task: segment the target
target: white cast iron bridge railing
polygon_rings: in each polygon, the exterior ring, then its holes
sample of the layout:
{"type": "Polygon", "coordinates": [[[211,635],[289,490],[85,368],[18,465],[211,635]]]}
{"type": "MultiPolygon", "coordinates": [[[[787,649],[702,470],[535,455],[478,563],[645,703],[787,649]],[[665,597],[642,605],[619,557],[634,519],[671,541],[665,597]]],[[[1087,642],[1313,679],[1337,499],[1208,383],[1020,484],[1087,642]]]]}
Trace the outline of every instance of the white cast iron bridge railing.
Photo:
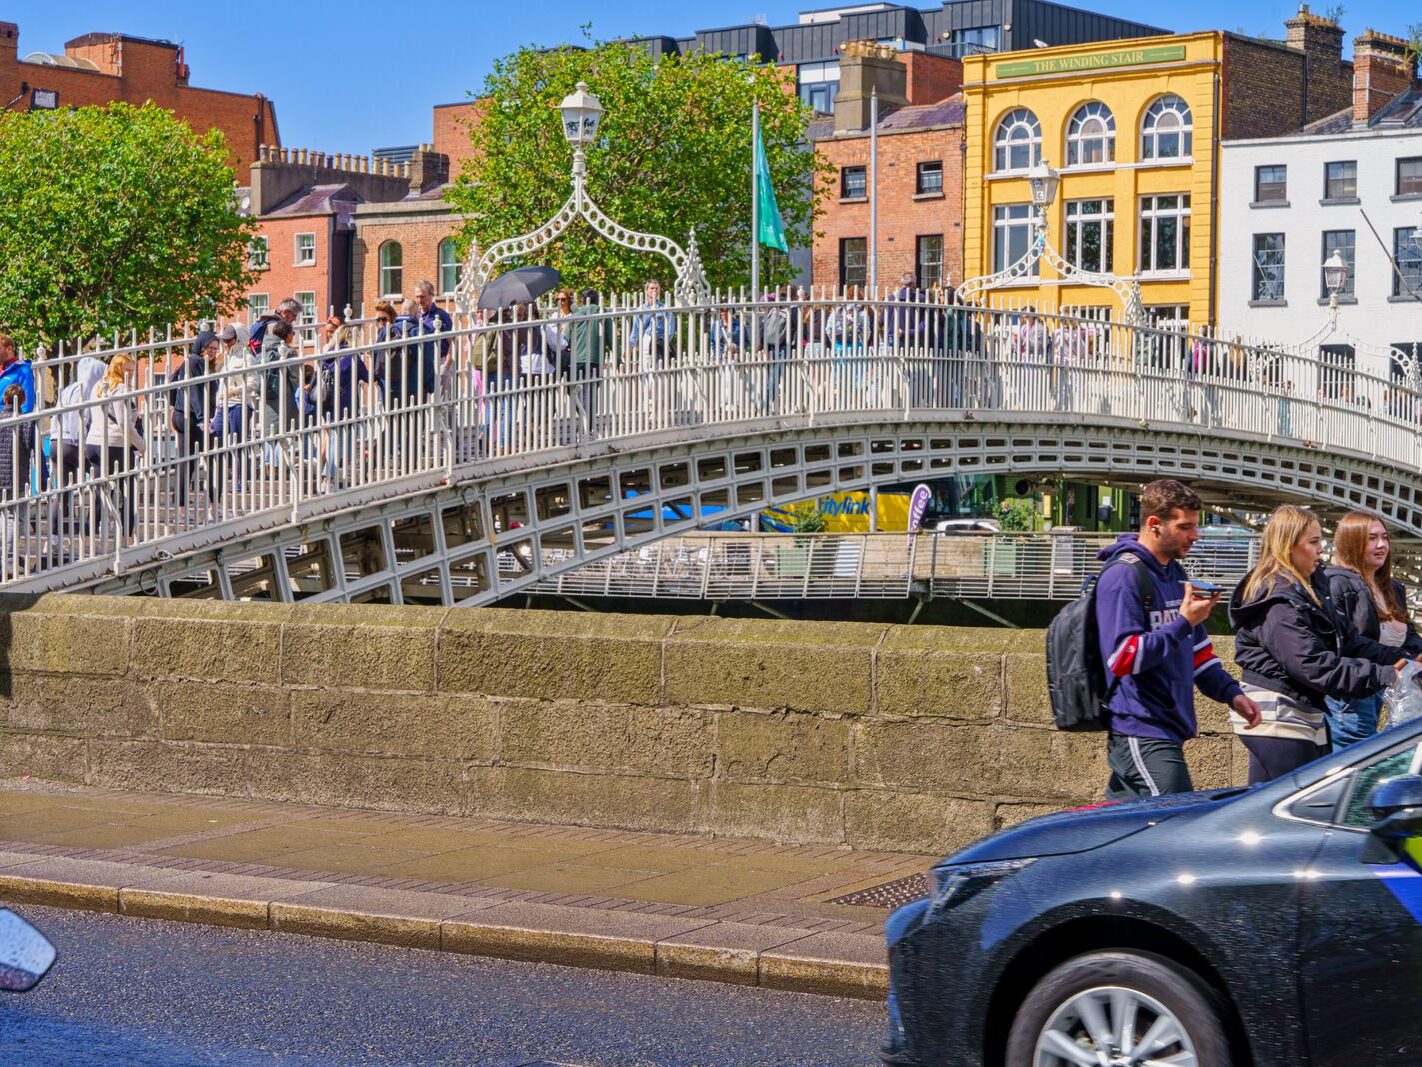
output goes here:
{"type": "MultiPolygon", "coordinates": [[[[139,370],[125,402],[87,400],[0,422],[13,447],[0,505],[0,583],[10,590],[89,589],[183,595],[400,601],[437,585],[443,603],[489,603],[576,565],[702,526],[846,489],[967,474],[1036,473],[1132,483],[1169,473],[1255,509],[1283,498],[1379,509],[1406,534],[1422,535],[1422,398],[1414,384],[1340,368],[1303,354],[1091,319],[945,306],[929,300],[870,300],[819,296],[771,303],[725,299],[648,313],[625,308],[570,320],[474,326],[406,341],[365,341],[345,352],[344,371],[324,386],[333,403],[307,411],[289,385],[269,392],[269,371],[320,382],[318,352],[304,351],[275,366],[226,365],[194,383],[208,425],[213,396],[231,400],[221,433],[186,444],[170,430],[172,341],[127,347],[139,370]],[[86,465],[70,449],[32,450],[25,470],[23,440],[42,440],[67,416],[88,416],[90,428],[124,418],[130,401],[142,417],[141,450],[116,449],[86,465]],[[555,349],[563,339],[603,357],[595,368],[546,364],[535,348],[555,349]],[[409,368],[407,392],[361,380],[403,360],[409,368]],[[498,566],[499,553],[518,550],[534,565],[512,577],[498,566]]],[[[76,372],[79,356],[66,356],[38,369],[62,387],[76,372]]]]}
{"type": "MultiPolygon", "coordinates": [[[[1064,531],[1039,533],[933,532],[909,533],[810,534],[707,532],[670,538],[542,579],[527,592],[569,598],[687,599],[712,602],[823,599],[894,599],[919,598],[1067,600],[1080,594],[1087,579],[1101,571],[1097,554],[1117,537],[1111,533],[1064,531]]],[[[1232,589],[1257,560],[1259,538],[1255,533],[1203,538],[1185,561],[1188,574],[1232,589]]],[[[512,576],[528,564],[510,552],[500,555],[500,567],[512,576]]],[[[555,560],[563,550],[549,549],[555,560]]]]}

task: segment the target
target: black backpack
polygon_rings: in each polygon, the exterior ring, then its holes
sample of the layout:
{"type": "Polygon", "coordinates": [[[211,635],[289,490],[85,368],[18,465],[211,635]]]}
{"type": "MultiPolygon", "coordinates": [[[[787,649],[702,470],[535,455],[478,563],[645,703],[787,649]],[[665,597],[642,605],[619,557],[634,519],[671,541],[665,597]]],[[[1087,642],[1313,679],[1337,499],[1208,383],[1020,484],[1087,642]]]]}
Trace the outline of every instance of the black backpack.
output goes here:
{"type": "MultiPolygon", "coordinates": [[[[1108,702],[1120,681],[1115,677],[1107,684],[1100,648],[1095,613],[1095,592],[1100,578],[1099,574],[1078,598],[1059,612],[1048,626],[1046,640],[1046,669],[1053,718],[1057,729],[1074,732],[1106,730],[1109,722],[1108,702]]],[[[1155,592],[1143,562],[1133,553],[1125,552],[1113,559],[1102,572],[1118,564],[1131,566],[1135,572],[1144,610],[1148,613],[1154,605],[1155,592]]]]}

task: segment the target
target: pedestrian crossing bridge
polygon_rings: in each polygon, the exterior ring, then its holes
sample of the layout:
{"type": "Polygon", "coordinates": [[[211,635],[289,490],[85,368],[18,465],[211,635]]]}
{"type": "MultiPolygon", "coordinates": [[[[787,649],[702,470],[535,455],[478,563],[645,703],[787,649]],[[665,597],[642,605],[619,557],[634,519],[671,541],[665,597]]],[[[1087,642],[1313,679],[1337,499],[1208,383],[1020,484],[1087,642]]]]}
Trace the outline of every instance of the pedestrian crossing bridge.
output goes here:
{"type": "MultiPolygon", "coordinates": [[[[1422,536],[1422,396],[1414,367],[1400,381],[1340,368],[1313,355],[1090,319],[945,306],[928,299],[870,301],[822,298],[752,302],[716,298],[695,308],[611,309],[567,320],[469,325],[414,340],[362,338],[341,352],[297,351],[270,365],[234,359],[175,387],[173,341],[126,347],[139,366],[132,393],[82,400],[0,423],[0,434],[15,433],[15,476],[0,506],[0,587],[12,592],[77,591],[250,599],[483,605],[538,586],[574,568],[701,527],[836,492],[951,476],[994,473],[1137,484],[1165,475],[1189,480],[1214,507],[1259,510],[1288,499],[1336,511],[1372,507],[1408,536],[1422,536]],[[22,447],[27,432],[40,442],[70,416],[119,420],[138,413],[137,449],[82,454],[22,447]],[[172,433],[172,396],[185,387],[204,413],[202,435],[172,433]]],[[[63,384],[77,373],[74,356],[42,366],[63,384]]]]}

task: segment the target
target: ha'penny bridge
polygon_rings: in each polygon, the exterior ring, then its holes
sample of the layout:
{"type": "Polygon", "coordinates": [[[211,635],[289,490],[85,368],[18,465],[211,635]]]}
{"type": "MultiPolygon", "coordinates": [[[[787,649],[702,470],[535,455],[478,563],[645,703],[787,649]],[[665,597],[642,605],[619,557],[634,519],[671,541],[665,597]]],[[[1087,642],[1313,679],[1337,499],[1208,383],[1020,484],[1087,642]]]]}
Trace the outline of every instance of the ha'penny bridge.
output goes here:
{"type": "MultiPolygon", "coordinates": [[[[1403,536],[1422,537],[1422,397],[1416,368],[1404,367],[1401,380],[1338,367],[1309,354],[1097,319],[944,305],[929,299],[871,300],[819,297],[769,303],[713,295],[662,309],[654,332],[643,310],[619,306],[575,321],[474,325],[402,342],[360,338],[332,404],[303,405],[300,394],[271,396],[252,367],[217,367],[199,387],[240,407],[240,426],[184,455],[168,425],[174,386],[165,379],[184,346],[173,339],[121,348],[140,364],[133,396],[144,445],[108,468],[69,469],[35,455],[0,508],[0,586],[10,592],[73,591],[279,601],[492,604],[520,592],[590,589],[596,569],[708,527],[834,493],[954,476],[993,474],[1137,484],[1167,475],[1187,480],[1211,506],[1251,512],[1294,500],[1334,513],[1358,506],[1378,510],[1403,536]],[[381,367],[404,346],[417,379],[404,401],[361,379],[356,366],[381,367]],[[563,373],[530,354],[534,328],[551,350],[558,329],[598,363],[563,373]],[[425,381],[424,345],[436,370],[425,381]]],[[[11,420],[10,430],[42,440],[66,414],[103,418],[106,405],[90,399],[11,420]]],[[[35,363],[61,386],[75,376],[79,356],[35,363]]],[[[294,380],[319,353],[304,350],[286,362],[294,380]]],[[[1090,563],[1061,570],[1060,586],[1078,582],[1090,563]]]]}

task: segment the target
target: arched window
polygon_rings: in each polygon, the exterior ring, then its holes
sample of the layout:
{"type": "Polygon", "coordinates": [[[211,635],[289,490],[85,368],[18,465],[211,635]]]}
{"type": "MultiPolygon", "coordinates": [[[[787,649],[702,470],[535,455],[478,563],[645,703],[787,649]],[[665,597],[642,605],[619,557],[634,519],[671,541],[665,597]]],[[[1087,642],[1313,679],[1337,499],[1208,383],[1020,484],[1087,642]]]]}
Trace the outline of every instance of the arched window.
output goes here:
{"type": "Polygon", "coordinates": [[[462,264],[457,258],[453,238],[446,238],[439,243],[437,252],[439,288],[441,294],[453,294],[457,288],[462,276],[462,264]]]}
{"type": "Polygon", "coordinates": [[[1115,160],[1115,127],[1114,116],[1106,105],[1098,101],[1090,101],[1078,108],[1069,120],[1067,138],[1067,166],[1107,163],[1115,160]]]}
{"type": "Polygon", "coordinates": [[[1029,109],[1017,108],[1005,115],[998,124],[995,139],[995,171],[1026,171],[1041,161],[1041,126],[1035,115],[1029,109]]]}
{"type": "Polygon", "coordinates": [[[1154,101],[1147,110],[1142,125],[1141,159],[1177,159],[1190,156],[1192,152],[1192,115],[1189,107],[1184,100],[1175,95],[1165,95],[1154,101]]]}
{"type": "Polygon", "coordinates": [[[401,244],[395,241],[386,241],[379,248],[379,288],[381,296],[393,296],[403,293],[403,252],[401,244]]]}

